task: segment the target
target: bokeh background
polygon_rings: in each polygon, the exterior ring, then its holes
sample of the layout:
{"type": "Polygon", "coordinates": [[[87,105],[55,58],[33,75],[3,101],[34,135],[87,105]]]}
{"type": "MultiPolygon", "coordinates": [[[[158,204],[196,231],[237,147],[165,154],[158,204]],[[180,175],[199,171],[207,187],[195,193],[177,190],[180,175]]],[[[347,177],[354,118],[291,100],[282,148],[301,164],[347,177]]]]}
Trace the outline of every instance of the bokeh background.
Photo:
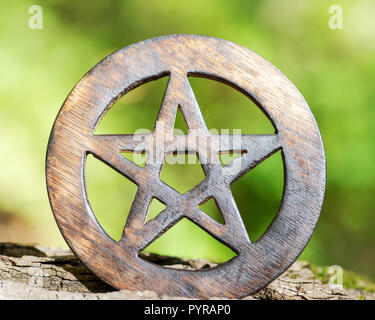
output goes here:
{"type": "MultiPolygon", "coordinates": [[[[314,235],[300,258],[321,265],[337,264],[375,279],[375,138],[375,89],[375,2],[371,0],[351,1],[236,0],[178,1],[80,1],[2,0],[0,6],[0,240],[56,246],[65,246],[52,215],[48,201],[45,183],[44,165],[47,143],[52,124],[63,101],[77,81],[100,60],[112,52],[129,44],[160,35],[179,33],[205,34],[230,40],[249,48],[276,66],[292,81],[305,97],[320,127],[327,155],[327,192],[321,217],[314,235]],[[29,29],[30,5],[40,5],[43,10],[43,30],[29,29]],[[343,28],[334,30],[329,27],[331,5],[341,5],[343,12],[343,28]]],[[[278,152],[233,185],[232,190],[252,240],[258,238],[271,222],[279,207],[283,186],[282,158],[278,152]]],[[[223,84],[204,79],[190,78],[191,83],[209,128],[224,129],[239,128],[248,133],[273,133],[273,128],[267,119],[246,97],[223,84]]],[[[87,161],[87,187],[89,200],[103,228],[114,238],[119,237],[137,187],[108,168],[93,157],[87,161]]],[[[139,128],[152,128],[167,82],[166,77],[138,88],[126,95],[109,111],[97,129],[97,133],[130,133],[139,128]]],[[[183,221],[169,231],[148,249],[155,252],[190,257],[194,256],[223,261],[231,257],[232,252],[188,221],[183,221]]],[[[178,190],[193,186],[204,177],[199,165],[166,165],[162,172],[162,179],[178,190]]],[[[213,201],[201,208],[215,218],[221,219],[213,201]]],[[[149,218],[155,216],[164,206],[156,201],[150,209],[149,218]]],[[[176,127],[185,130],[181,116],[176,122],[176,127]]]]}

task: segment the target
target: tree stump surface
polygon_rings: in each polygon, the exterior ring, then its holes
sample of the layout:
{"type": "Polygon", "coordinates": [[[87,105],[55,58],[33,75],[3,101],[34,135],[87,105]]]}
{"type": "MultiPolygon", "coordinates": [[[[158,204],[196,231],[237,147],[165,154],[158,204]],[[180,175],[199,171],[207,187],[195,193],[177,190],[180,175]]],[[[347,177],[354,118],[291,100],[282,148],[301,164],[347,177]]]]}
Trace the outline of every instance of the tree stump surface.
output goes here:
{"type": "MultiPolygon", "coordinates": [[[[183,299],[178,297],[158,296],[154,291],[134,291],[124,290],[118,291],[103,282],[81,263],[69,250],[11,243],[0,243],[0,299],[13,299],[24,300],[45,299],[62,300],[66,299],[117,300],[140,299],[144,300],[173,299],[183,299]]],[[[309,263],[297,260],[287,271],[265,288],[250,296],[243,298],[249,300],[271,299],[282,300],[290,299],[295,300],[308,300],[375,299],[375,293],[324,284],[315,276],[309,263]]],[[[214,266],[216,264],[200,259],[196,260],[184,259],[147,254],[146,258],[150,261],[170,267],[196,270],[214,266]]]]}

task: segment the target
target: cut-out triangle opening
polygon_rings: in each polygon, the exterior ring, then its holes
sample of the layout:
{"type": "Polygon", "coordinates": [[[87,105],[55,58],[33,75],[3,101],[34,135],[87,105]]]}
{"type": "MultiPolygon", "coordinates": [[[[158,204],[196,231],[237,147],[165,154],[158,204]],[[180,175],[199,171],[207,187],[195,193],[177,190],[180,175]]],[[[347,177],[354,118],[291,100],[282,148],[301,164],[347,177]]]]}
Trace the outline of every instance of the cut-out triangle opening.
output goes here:
{"type": "Polygon", "coordinates": [[[220,152],[219,153],[219,158],[220,162],[223,167],[227,165],[233,161],[234,160],[240,157],[246,153],[246,150],[243,150],[239,152],[238,151],[220,152]]]}
{"type": "Polygon", "coordinates": [[[284,166],[282,156],[282,151],[280,150],[265,160],[231,185],[231,190],[251,241],[254,242],[259,239],[273,221],[279,209],[282,198],[284,186],[284,166]]]}
{"type": "Polygon", "coordinates": [[[175,154],[167,154],[160,175],[160,179],[180,193],[182,194],[191,189],[204,179],[205,175],[203,169],[201,165],[198,157],[196,153],[187,154],[183,153],[177,153],[175,154]]]}
{"type": "Polygon", "coordinates": [[[161,213],[166,207],[166,205],[158,199],[154,197],[153,197],[150,203],[146,217],[145,222],[146,223],[151,220],[153,219],[161,213]]]}
{"type": "Polygon", "coordinates": [[[148,156],[148,153],[144,152],[132,151],[120,151],[120,154],[128,160],[134,163],[140,167],[144,167],[146,164],[148,156]]]}
{"type": "Polygon", "coordinates": [[[175,122],[173,132],[174,135],[187,135],[189,131],[180,106],[179,105],[176,115],[175,122]]]}
{"type": "MultiPolygon", "coordinates": [[[[151,254],[162,256],[175,257],[179,258],[179,261],[185,261],[188,259],[206,259],[214,263],[219,264],[226,262],[237,256],[237,253],[232,249],[213,237],[203,229],[193,222],[186,218],[182,218],[169,229],[140,252],[139,255],[142,258],[151,254]]],[[[159,259],[160,263],[159,263],[157,258],[152,262],[167,266],[161,261],[165,261],[167,259],[159,259]]],[[[177,265],[169,265],[169,267],[180,268],[181,262],[177,263],[177,265]]],[[[175,261],[173,258],[171,261],[175,261]]]]}
{"type": "Polygon", "coordinates": [[[255,134],[275,134],[275,129],[269,117],[240,89],[235,87],[233,84],[227,83],[221,79],[214,79],[208,78],[201,74],[189,74],[189,82],[193,90],[208,128],[217,130],[220,135],[220,133],[255,134]]]}
{"type": "Polygon", "coordinates": [[[169,76],[165,75],[160,78],[152,81],[147,81],[128,92],[114,103],[103,116],[99,119],[94,131],[95,134],[132,134],[137,132],[141,127],[144,133],[153,131],[164,93],[165,93],[169,76]]]}
{"type": "Polygon", "coordinates": [[[212,218],[218,222],[222,224],[225,224],[225,222],[222,214],[215,199],[212,197],[210,197],[200,204],[199,209],[206,213],[208,215],[212,218]]]}
{"type": "Polygon", "coordinates": [[[116,241],[120,241],[131,206],[138,188],[137,185],[114,170],[107,165],[90,154],[88,154],[86,159],[85,174],[85,183],[88,200],[96,219],[101,227],[107,235],[116,241]]]}

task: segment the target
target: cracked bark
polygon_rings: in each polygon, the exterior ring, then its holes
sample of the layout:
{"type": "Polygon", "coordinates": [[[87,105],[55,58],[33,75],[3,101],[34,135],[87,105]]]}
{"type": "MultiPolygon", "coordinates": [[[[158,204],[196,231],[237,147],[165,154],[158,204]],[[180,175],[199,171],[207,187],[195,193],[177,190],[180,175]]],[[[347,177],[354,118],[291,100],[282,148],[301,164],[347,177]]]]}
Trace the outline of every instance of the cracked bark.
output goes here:
{"type": "MultiPolygon", "coordinates": [[[[107,299],[111,300],[120,299],[173,299],[173,297],[164,296],[160,297],[151,291],[138,292],[125,290],[117,291],[103,282],[77,260],[73,254],[67,250],[9,243],[0,243],[0,299],[107,299]]],[[[308,299],[375,299],[375,293],[367,293],[356,290],[331,287],[315,277],[308,263],[299,261],[295,263],[282,275],[268,286],[255,294],[244,299],[254,300],[263,299],[296,299],[301,300],[308,299]]],[[[151,261],[171,267],[190,269],[199,269],[215,266],[211,262],[203,260],[191,260],[149,255],[145,257],[151,261]]]]}

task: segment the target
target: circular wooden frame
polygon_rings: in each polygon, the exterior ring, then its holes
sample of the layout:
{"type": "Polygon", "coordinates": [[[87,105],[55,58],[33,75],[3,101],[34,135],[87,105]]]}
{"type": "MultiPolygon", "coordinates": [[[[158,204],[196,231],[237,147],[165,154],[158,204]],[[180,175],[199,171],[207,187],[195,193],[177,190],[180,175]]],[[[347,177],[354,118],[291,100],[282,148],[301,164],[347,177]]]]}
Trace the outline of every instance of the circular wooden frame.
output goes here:
{"type": "MultiPolygon", "coordinates": [[[[217,297],[238,298],[248,295],[265,286],[283,272],[301,253],[311,236],[319,217],[325,191],[325,155],[319,130],[312,114],[303,97],[291,82],[275,67],[248,49],[231,42],[211,37],[190,35],[173,35],[144,41],[124,48],[105,58],[83,77],[68,96],[57,117],[49,140],[46,164],[47,187],[51,206],[58,225],[69,246],[82,262],[102,279],[118,289],[151,290],[161,295],[201,298],[217,297]],[[229,173],[216,163],[203,165],[207,179],[182,196],[160,181],[158,174],[169,145],[156,152],[156,163],[149,163],[142,169],[119,155],[119,150],[134,150],[134,135],[93,135],[94,129],[104,114],[117,99],[139,85],[165,75],[171,75],[158,118],[167,124],[161,131],[156,123],[154,133],[142,137],[146,147],[151,145],[150,136],[161,135],[174,139],[174,151],[195,152],[180,139],[170,135],[177,106],[181,107],[190,130],[200,129],[204,138],[209,137],[220,144],[221,135],[213,136],[208,133],[193,94],[187,80],[188,76],[206,77],[225,82],[248,96],[264,111],[275,127],[275,135],[243,135],[243,142],[247,152],[239,170],[229,173]],[[140,251],[182,217],[187,217],[237,252],[237,257],[217,267],[206,270],[193,271],[165,268],[141,259],[138,255],[140,251]],[[266,232],[254,243],[250,242],[231,196],[228,192],[230,184],[280,148],[283,155],[285,175],[283,198],[279,211],[266,232]],[[113,241],[99,225],[87,199],[85,184],[85,163],[87,153],[91,153],[137,184],[139,188],[126,224],[121,242],[113,241]],[[212,195],[223,199],[225,226],[221,225],[196,208],[202,199],[212,195]],[[154,195],[167,204],[167,209],[145,225],[144,211],[150,198],[154,195]]],[[[220,150],[233,150],[233,146],[221,146],[220,150]]]]}

